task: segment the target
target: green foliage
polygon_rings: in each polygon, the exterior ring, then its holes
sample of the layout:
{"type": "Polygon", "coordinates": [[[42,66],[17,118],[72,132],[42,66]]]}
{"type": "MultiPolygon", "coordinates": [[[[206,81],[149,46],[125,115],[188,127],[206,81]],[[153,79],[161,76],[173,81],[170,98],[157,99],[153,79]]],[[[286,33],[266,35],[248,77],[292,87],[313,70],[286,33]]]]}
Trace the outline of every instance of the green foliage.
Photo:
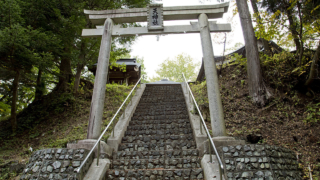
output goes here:
{"type": "Polygon", "coordinates": [[[0,122],[3,118],[4,117],[8,116],[10,113],[10,105],[4,103],[0,101],[0,118],[1,116],[0,120],[0,122]]]}
{"type": "Polygon", "coordinates": [[[173,59],[166,59],[163,63],[159,65],[160,67],[156,71],[156,72],[158,76],[150,78],[150,82],[153,82],[158,81],[162,79],[168,79],[172,81],[179,82],[183,82],[182,74],[183,72],[185,76],[187,81],[195,81],[200,64],[200,63],[193,62],[195,61],[190,57],[192,56],[185,54],[179,54],[173,59]]]}
{"type": "MultiPolygon", "coordinates": [[[[294,44],[307,45],[310,49],[310,47],[315,46],[316,42],[314,39],[318,38],[320,30],[319,26],[320,22],[319,19],[320,15],[319,6],[319,2],[317,1],[305,0],[307,1],[298,1],[294,0],[290,1],[264,0],[261,1],[262,8],[267,11],[260,11],[259,14],[261,18],[259,21],[258,17],[258,13],[254,15],[257,21],[255,29],[256,35],[258,39],[263,38],[267,40],[276,40],[278,45],[288,47],[294,47],[294,44]]],[[[300,49],[295,49],[298,51],[300,49]]]]}
{"type": "Polygon", "coordinates": [[[307,111],[304,113],[307,115],[305,119],[303,121],[307,123],[307,122],[316,123],[319,121],[320,121],[320,103],[315,104],[313,103],[309,103],[307,106],[307,111]]]}
{"type": "Polygon", "coordinates": [[[234,55],[228,57],[227,55],[227,60],[234,60],[234,63],[229,64],[231,65],[234,64],[238,64],[243,67],[247,68],[247,59],[243,57],[237,53],[232,54],[234,55]]]}
{"type": "Polygon", "coordinates": [[[198,84],[191,85],[190,87],[194,95],[196,101],[198,105],[202,105],[206,104],[207,105],[209,104],[207,95],[205,90],[206,88],[206,81],[204,81],[198,84]]]}
{"type": "MultiPolygon", "coordinates": [[[[19,131],[23,131],[27,129],[33,129],[35,126],[43,121],[47,120],[50,116],[62,113],[70,106],[72,106],[74,102],[74,98],[72,94],[70,93],[52,93],[42,99],[45,101],[45,103],[37,102],[39,103],[34,103],[30,105],[26,108],[21,111],[18,116],[19,121],[18,125],[18,129],[19,131]]],[[[34,132],[29,135],[33,138],[36,137],[34,132]]]]}
{"type": "Polygon", "coordinates": [[[10,168],[4,168],[0,169],[0,180],[4,180],[11,179],[15,178],[17,175],[17,173],[16,172],[12,172],[8,169],[10,168]]]}
{"type": "Polygon", "coordinates": [[[296,66],[297,62],[295,55],[289,52],[284,51],[278,54],[275,54],[271,57],[261,53],[260,57],[262,69],[264,73],[265,77],[269,81],[270,85],[276,89],[280,90],[289,91],[297,85],[299,81],[303,81],[306,77],[309,70],[312,57],[312,52],[306,52],[302,59],[301,66],[298,67],[296,66]]]}

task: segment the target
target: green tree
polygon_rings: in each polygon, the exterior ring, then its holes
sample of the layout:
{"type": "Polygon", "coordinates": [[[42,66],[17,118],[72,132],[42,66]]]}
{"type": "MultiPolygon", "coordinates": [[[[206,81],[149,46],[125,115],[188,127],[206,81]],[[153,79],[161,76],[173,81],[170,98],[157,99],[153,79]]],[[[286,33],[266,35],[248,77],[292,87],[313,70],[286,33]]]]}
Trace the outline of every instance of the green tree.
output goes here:
{"type": "Polygon", "coordinates": [[[48,36],[46,33],[36,30],[29,26],[25,27],[24,25],[25,21],[22,17],[22,8],[18,5],[22,3],[18,0],[5,0],[0,2],[1,11],[0,12],[1,17],[0,24],[0,68],[5,70],[11,74],[12,82],[10,90],[12,94],[11,99],[11,124],[13,132],[15,132],[17,127],[17,122],[16,117],[17,109],[18,91],[20,82],[24,75],[31,72],[33,65],[40,66],[41,63],[51,61],[53,57],[51,53],[47,51],[44,52],[43,44],[52,44],[57,38],[48,36]]]}
{"type": "Polygon", "coordinates": [[[184,54],[180,54],[178,55],[172,59],[168,58],[163,63],[159,65],[159,69],[156,70],[157,76],[155,77],[150,78],[150,82],[153,82],[158,81],[162,79],[168,79],[172,81],[179,82],[183,82],[182,74],[183,72],[185,76],[187,81],[195,81],[200,66],[200,62],[195,62],[195,61],[190,55],[184,54]]]}
{"type": "MultiPolygon", "coordinates": [[[[3,108],[10,104],[11,110],[11,123],[14,131],[17,126],[16,115],[18,111],[23,109],[35,99],[39,99],[49,91],[69,92],[72,79],[79,81],[73,85],[76,93],[81,76],[81,73],[85,66],[95,63],[97,59],[100,45],[101,38],[81,38],[81,32],[83,28],[95,28],[84,14],[82,9],[90,9],[94,10],[127,8],[144,7],[150,0],[129,0],[119,1],[99,0],[91,1],[87,0],[83,1],[75,0],[66,1],[54,0],[1,0],[0,5],[0,80],[0,100],[3,108]]],[[[113,41],[111,57],[111,62],[116,60],[121,54],[130,52],[130,46],[136,37],[116,37],[113,41]]],[[[137,26],[137,24],[123,24],[124,27],[129,26],[137,26]]]]}
{"type": "Polygon", "coordinates": [[[262,0],[262,8],[266,9],[268,13],[262,13],[262,17],[257,19],[258,23],[256,27],[256,35],[260,38],[264,38],[269,40],[276,39],[279,45],[283,44],[290,48],[293,41],[296,49],[296,61],[293,62],[297,67],[301,73],[306,72],[305,68],[309,62],[308,61],[309,58],[305,57],[304,53],[306,48],[312,49],[316,49],[311,62],[308,80],[304,83],[306,87],[311,85],[312,83],[318,68],[317,62],[318,63],[320,48],[318,41],[320,34],[320,2],[315,0],[294,1],[262,0]],[[264,27],[266,27],[266,31],[264,31],[264,27]]]}
{"type": "Polygon", "coordinates": [[[141,76],[144,76],[144,80],[143,78],[142,83],[148,83],[149,81],[147,80],[148,76],[146,70],[146,68],[144,62],[144,57],[134,56],[135,59],[136,57],[137,63],[139,63],[141,66],[141,76]]]}

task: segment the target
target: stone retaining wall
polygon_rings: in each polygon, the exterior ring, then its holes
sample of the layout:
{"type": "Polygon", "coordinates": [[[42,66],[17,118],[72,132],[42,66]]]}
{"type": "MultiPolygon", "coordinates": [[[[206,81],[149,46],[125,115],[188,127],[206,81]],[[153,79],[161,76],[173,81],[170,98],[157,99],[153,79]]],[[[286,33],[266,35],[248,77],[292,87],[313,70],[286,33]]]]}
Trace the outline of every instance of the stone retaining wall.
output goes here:
{"type": "Polygon", "coordinates": [[[285,148],[267,145],[239,145],[237,146],[227,146],[219,148],[219,154],[222,155],[223,160],[225,169],[225,179],[228,180],[240,179],[259,180],[302,180],[302,174],[298,167],[298,163],[294,152],[290,150],[285,148]]]}
{"type": "Polygon", "coordinates": [[[78,174],[76,171],[77,169],[88,154],[89,150],[83,149],[69,149],[63,148],[65,149],[47,149],[36,151],[32,154],[26,167],[23,171],[23,174],[20,179],[22,180],[27,179],[36,179],[40,180],[45,179],[55,179],[70,180],[68,179],[75,180],[81,180],[89,168],[93,160],[93,153],[89,158],[86,163],[78,174]]]}

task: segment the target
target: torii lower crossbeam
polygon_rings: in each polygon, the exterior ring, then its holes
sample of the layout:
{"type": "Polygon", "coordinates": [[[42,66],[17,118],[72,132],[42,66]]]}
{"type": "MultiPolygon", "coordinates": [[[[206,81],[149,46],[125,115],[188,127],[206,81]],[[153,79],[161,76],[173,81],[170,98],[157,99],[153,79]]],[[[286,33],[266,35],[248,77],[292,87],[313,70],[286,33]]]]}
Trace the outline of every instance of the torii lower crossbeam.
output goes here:
{"type": "MultiPolygon", "coordinates": [[[[146,35],[150,35],[171,34],[179,34],[188,33],[186,34],[194,33],[198,33],[200,32],[200,28],[198,22],[190,22],[191,25],[168,26],[164,26],[164,30],[162,31],[148,31],[148,27],[138,27],[124,28],[120,28],[120,26],[114,26],[112,30],[112,35],[113,37],[120,36],[125,36],[146,35]]],[[[209,28],[210,32],[230,32],[231,30],[231,25],[229,24],[218,24],[214,21],[210,21],[212,22],[209,22],[209,28]]],[[[97,26],[97,29],[83,29],[82,34],[83,37],[101,37],[103,33],[103,26],[97,26]]]]}

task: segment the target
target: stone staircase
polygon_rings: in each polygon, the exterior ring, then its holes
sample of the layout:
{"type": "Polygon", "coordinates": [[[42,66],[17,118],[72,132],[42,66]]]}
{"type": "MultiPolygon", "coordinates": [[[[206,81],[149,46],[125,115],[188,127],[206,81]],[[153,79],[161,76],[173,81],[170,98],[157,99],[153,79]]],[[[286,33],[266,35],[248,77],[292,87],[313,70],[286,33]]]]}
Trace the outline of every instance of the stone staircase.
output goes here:
{"type": "Polygon", "coordinates": [[[106,179],[142,179],[146,180],[165,179],[204,179],[203,171],[200,165],[200,159],[189,120],[188,114],[182,89],[180,84],[176,85],[147,85],[123,138],[117,152],[114,153],[111,162],[111,166],[107,173],[106,179]]]}

